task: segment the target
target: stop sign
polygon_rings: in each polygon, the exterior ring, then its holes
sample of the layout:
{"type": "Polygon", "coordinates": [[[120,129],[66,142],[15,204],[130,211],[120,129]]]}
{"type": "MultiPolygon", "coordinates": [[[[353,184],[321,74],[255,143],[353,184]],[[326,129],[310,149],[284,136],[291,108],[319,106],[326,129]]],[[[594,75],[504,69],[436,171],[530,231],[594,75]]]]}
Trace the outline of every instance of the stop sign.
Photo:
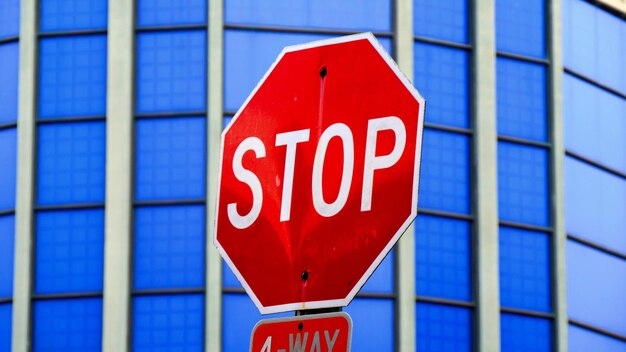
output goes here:
{"type": "Polygon", "coordinates": [[[424,100],[370,32],[285,48],[240,109],[222,135],[217,203],[215,244],[262,314],[347,305],[391,249],[416,216],[424,106],[424,100]]]}

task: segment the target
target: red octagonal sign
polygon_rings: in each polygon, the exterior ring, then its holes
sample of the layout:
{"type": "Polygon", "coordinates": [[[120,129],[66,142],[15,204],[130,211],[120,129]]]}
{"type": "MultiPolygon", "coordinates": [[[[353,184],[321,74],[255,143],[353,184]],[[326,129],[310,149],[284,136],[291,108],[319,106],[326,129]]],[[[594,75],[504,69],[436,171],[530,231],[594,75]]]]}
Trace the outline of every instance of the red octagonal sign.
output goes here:
{"type": "Polygon", "coordinates": [[[282,311],[312,309],[347,305],[391,249],[416,216],[424,106],[424,101],[372,34],[366,33],[285,48],[227,127],[222,136],[217,204],[215,244],[262,314],[282,311]]]}

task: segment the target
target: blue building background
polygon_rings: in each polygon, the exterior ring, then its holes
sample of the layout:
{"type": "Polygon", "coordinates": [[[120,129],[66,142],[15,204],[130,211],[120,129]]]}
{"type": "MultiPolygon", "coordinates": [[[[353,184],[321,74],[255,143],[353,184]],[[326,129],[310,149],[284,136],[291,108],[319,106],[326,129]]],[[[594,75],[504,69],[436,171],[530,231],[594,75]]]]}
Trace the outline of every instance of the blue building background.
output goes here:
{"type": "Polygon", "coordinates": [[[221,262],[211,242],[219,134],[284,46],[371,30],[427,100],[418,216],[412,228],[384,261],[354,301],[345,309],[354,321],[353,351],[626,351],[626,4],[581,0],[135,0],[0,0],[0,351],[247,351],[252,327],[262,318],[230,270],[221,262]]]}

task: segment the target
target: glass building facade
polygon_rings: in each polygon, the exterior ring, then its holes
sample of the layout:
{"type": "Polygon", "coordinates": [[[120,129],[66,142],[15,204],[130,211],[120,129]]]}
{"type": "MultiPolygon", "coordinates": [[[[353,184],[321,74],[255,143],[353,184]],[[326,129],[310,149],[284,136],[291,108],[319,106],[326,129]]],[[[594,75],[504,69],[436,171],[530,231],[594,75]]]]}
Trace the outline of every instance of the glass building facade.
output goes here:
{"type": "Polygon", "coordinates": [[[248,351],[251,328],[262,318],[290,316],[293,312],[262,316],[212,244],[220,134],[284,46],[367,31],[373,33],[427,100],[417,220],[345,310],[353,318],[353,351],[618,351],[626,351],[626,11],[595,0],[314,0],[0,0],[0,351],[248,351]]]}

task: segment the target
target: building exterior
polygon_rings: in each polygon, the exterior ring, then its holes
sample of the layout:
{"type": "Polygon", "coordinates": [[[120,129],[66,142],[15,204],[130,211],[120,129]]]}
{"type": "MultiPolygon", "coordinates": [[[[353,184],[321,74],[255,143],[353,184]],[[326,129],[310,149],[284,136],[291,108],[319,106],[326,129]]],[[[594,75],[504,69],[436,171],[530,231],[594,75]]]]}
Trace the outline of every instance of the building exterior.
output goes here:
{"type": "Polygon", "coordinates": [[[0,351],[246,351],[250,332],[261,316],[211,244],[220,132],[285,45],[365,31],[373,32],[427,100],[418,218],[354,301],[345,309],[354,321],[353,351],[626,351],[626,4],[618,0],[605,3],[581,0],[314,0],[135,0],[0,0],[0,351]]]}

